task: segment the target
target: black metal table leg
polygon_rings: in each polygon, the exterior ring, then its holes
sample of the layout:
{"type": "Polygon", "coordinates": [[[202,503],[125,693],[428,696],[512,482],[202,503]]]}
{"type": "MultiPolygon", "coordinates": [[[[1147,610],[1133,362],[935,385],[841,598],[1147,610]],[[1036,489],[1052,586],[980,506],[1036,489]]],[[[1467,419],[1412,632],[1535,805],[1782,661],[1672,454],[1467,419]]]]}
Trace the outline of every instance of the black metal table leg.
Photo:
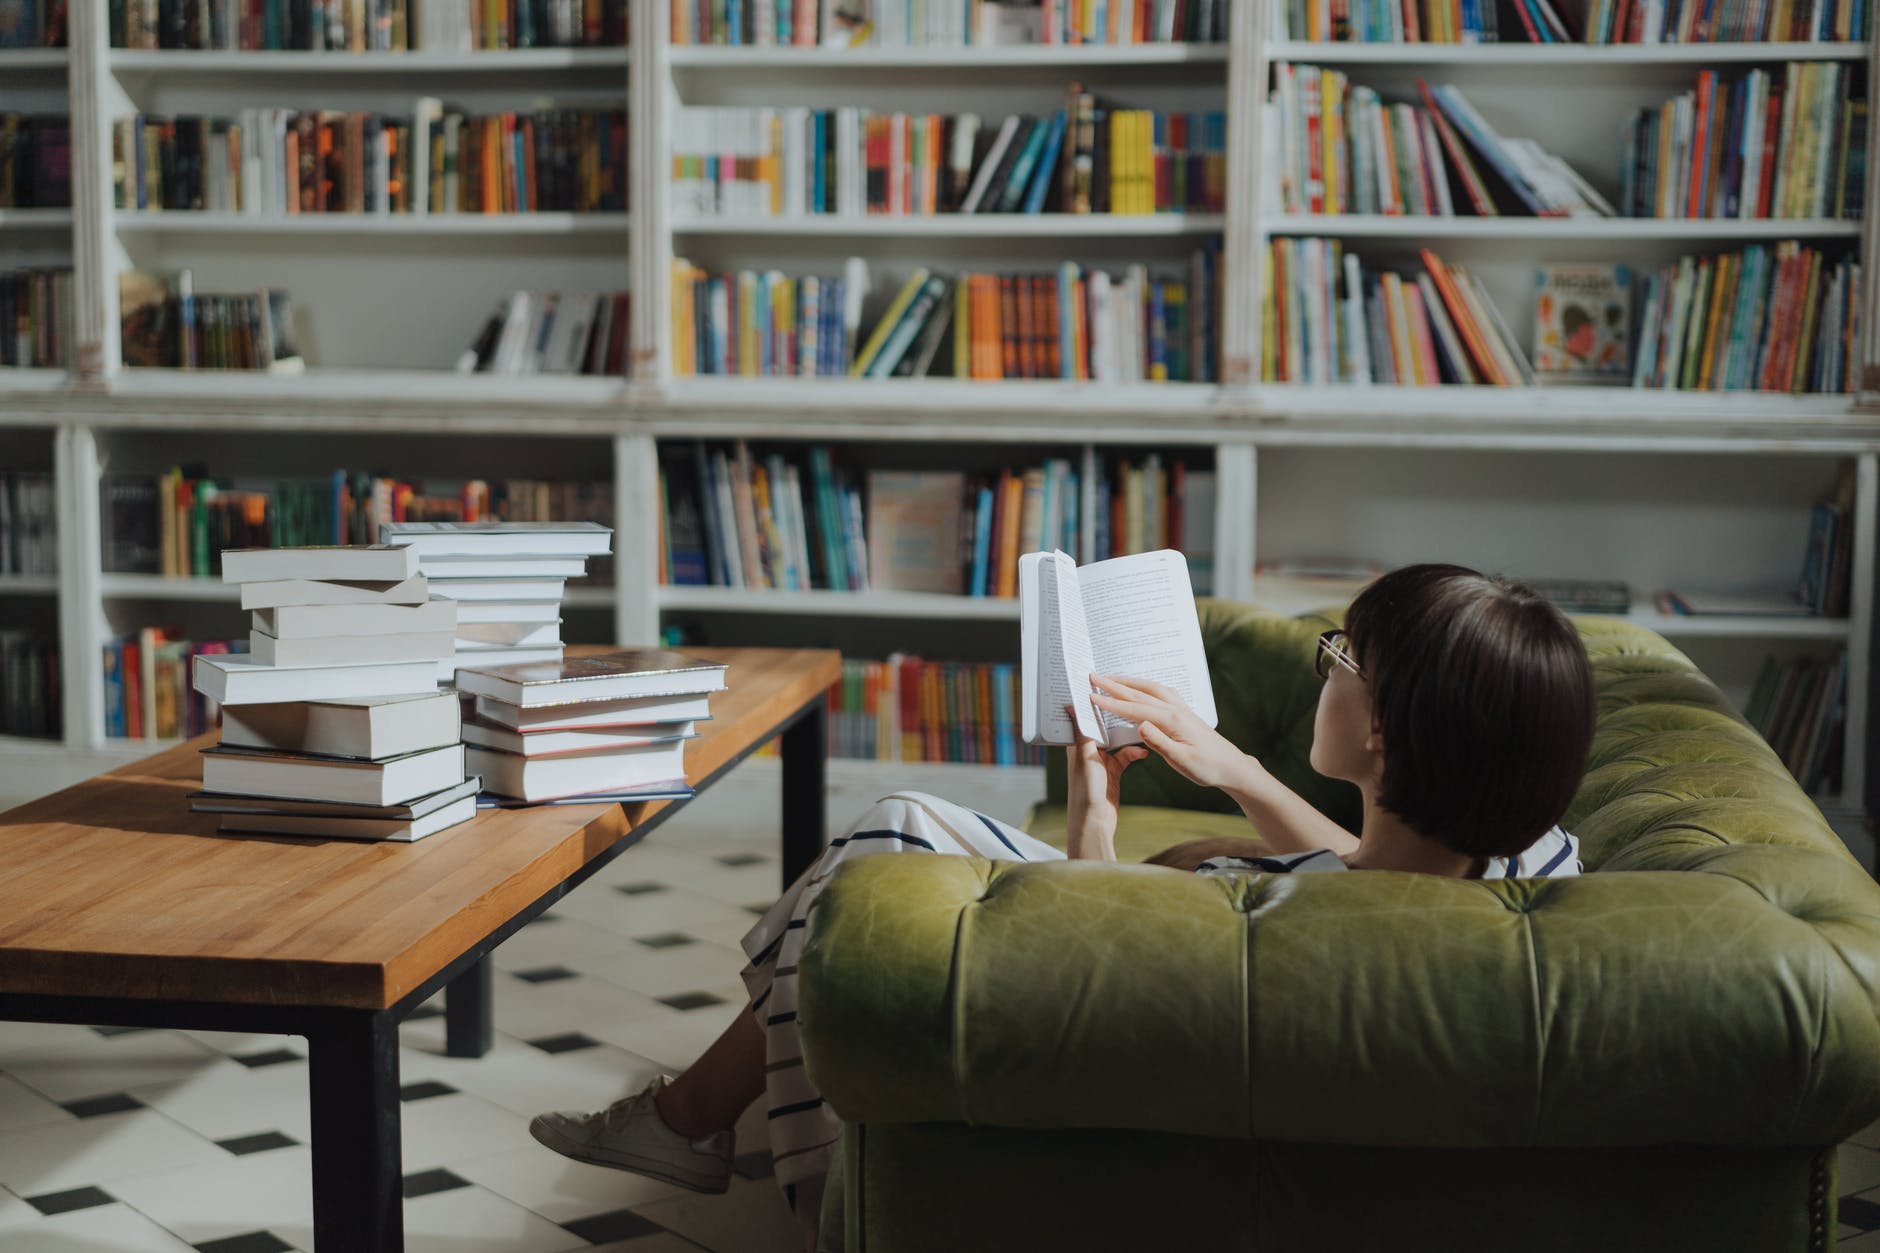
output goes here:
{"type": "Polygon", "coordinates": [[[492,1046],[492,963],[486,955],[453,979],[445,988],[446,1052],[449,1057],[479,1058],[487,1054],[492,1046]]]}
{"type": "Polygon", "coordinates": [[[390,1012],[361,1010],[340,1016],[309,1037],[315,1251],[319,1253],[404,1253],[397,1023],[390,1012]]]}
{"type": "Polygon", "coordinates": [[[782,879],[786,888],[820,855],[826,840],[826,810],[825,773],[827,753],[826,703],[820,697],[781,735],[782,789],[782,879]]]}

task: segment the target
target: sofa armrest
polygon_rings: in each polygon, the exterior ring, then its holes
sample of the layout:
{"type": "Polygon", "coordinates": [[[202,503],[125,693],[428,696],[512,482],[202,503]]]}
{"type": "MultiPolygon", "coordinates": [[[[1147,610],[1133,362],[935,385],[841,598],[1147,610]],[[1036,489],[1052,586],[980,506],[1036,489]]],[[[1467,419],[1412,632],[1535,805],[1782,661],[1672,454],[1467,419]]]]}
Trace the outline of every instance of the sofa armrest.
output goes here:
{"type": "Polygon", "coordinates": [[[1142,866],[1090,863],[1011,864],[952,857],[860,857],[842,865],[818,901],[801,964],[800,1019],[809,1074],[848,1122],[957,1122],[1015,1127],[1114,1128],[1345,1144],[1475,1146],[1837,1142],[1880,1114],[1880,892],[1839,858],[1796,848],[1737,847],[1694,852],[1686,869],[1523,881],[1463,881],[1389,872],[1213,878],[1142,866]]]}

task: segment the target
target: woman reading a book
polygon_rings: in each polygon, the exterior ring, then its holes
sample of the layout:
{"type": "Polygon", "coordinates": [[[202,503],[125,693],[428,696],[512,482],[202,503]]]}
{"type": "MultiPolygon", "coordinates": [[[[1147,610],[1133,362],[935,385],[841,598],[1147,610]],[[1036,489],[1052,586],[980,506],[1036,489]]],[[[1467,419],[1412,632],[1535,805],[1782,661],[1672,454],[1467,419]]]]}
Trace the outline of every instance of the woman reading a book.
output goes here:
{"type": "Polygon", "coordinates": [[[1593,679],[1578,633],[1559,610],[1525,587],[1455,566],[1420,564],[1382,576],[1362,592],[1347,611],[1346,628],[1320,637],[1317,665],[1323,681],[1309,759],[1314,771],[1355,784],[1364,804],[1356,836],[1326,818],[1157,684],[1112,677],[1093,677],[1100,709],[1138,724],[1144,744],[1107,752],[1085,737],[1069,748],[1067,853],[973,810],[920,792],[900,792],[879,802],[800,877],[743,940],[750,1005],[680,1078],[658,1077],[642,1091],[594,1114],[545,1113],[530,1125],[538,1141],[576,1160],[626,1170],[710,1193],[728,1188],[735,1121],[751,1103],[765,1096],[776,1179],[814,1239],[822,1188],[841,1126],[804,1073],[796,1024],[796,971],[811,904],[836,866],[849,856],[880,852],[950,853],[1006,860],[1113,859],[1120,779],[1125,768],[1153,751],[1193,783],[1222,789],[1238,803],[1260,838],[1203,840],[1175,846],[1149,862],[1183,872],[1220,873],[1391,870],[1470,879],[1579,874],[1578,843],[1557,826],[1583,775],[1594,726],[1593,679]]]}

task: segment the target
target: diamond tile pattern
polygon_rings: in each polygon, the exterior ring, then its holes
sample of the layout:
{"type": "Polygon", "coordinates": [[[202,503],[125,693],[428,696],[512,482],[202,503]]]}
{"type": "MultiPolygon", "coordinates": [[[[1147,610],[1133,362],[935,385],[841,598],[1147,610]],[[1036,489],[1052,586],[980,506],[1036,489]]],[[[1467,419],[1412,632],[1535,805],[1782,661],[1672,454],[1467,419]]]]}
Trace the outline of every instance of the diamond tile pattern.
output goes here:
{"type": "MultiPolygon", "coordinates": [[[[597,1109],[689,1064],[740,1007],[738,936],[765,910],[778,873],[776,819],[773,790],[745,786],[734,774],[498,949],[494,964],[516,977],[498,981],[496,1044],[483,1060],[449,1058],[436,1001],[410,1016],[400,1030],[407,1243],[409,1253],[567,1253],[587,1249],[651,1253],[798,1253],[804,1241],[775,1184],[760,1108],[741,1121],[733,1184],[725,1196],[704,1196],[641,1177],[569,1161],[536,1145],[526,1131],[529,1116],[545,1109],[597,1109]]],[[[313,1253],[306,1044],[289,1037],[0,1023],[0,1250],[82,1249],[86,1253],[313,1253]]],[[[1841,1152],[1839,1232],[1843,1253],[1880,1253],[1880,1123],[1857,1133],[1841,1152]]]]}

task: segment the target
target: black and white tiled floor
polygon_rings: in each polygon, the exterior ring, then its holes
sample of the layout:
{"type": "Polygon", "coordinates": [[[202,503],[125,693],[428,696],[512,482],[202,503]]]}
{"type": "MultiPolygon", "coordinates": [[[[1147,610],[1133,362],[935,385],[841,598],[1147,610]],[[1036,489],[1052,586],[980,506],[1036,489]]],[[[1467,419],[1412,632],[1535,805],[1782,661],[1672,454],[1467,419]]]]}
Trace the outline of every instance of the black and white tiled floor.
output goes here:
{"type": "MultiPolygon", "coordinates": [[[[444,1057],[442,1021],[429,1007],[402,1029],[405,1212],[409,1253],[697,1253],[794,1253],[803,1243],[769,1175],[761,1111],[740,1124],[738,1174],[726,1196],[702,1196],[633,1176],[572,1163],[537,1146],[525,1131],[528,1118],[544,1108],[598,1108],[664,1069],[674,1074],[714,1038],[741,1005],[739,938],[778,889],[774,773],[732,778],[506,943],[497,953],[496,1044],[489,1056],[472,1062],[444,1057]]],[[[303,1039],[201,1032],[133,1031],[0,1023],[0,1253],[304,1253],[312,1249],[306,1047],[303,1039]]],[[[1880,1253],[1880,1123],[1841,1149],[1841,1253],[1880,1253]]],[[[839,822],[874,798],[835,796],[830,817],[839,822]]]]}

